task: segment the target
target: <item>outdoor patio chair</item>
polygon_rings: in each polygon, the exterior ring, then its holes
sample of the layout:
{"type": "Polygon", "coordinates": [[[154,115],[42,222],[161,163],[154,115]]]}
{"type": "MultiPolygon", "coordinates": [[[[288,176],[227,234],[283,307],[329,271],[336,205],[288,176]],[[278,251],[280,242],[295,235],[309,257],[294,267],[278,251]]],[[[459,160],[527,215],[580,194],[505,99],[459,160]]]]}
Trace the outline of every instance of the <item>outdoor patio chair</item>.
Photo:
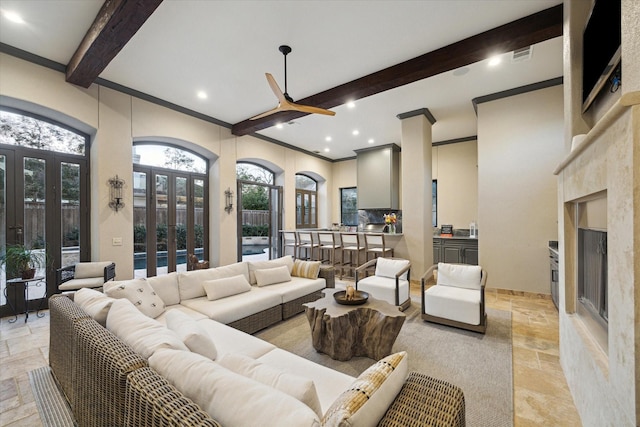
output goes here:
{"type": "Polygon", "coordinates": [[[411,305],[410,292],[410,261],[406,259],[377,257],[363,264],[356,269],[355,288],[368,293],[376,299],[384,300],[393,305],[398,306],[401,311],[405,310],[411,305]],[[367,276],[367,270],[375,266],[375,274],[371,276],[367,276]]]}
{"type": "Polygon", "coordinates": [[[61,268],[56,270],[56,283],[58,292],[64,292],[75,291],[84,288],[89,288],[100,289],[106,282],[115,278],[115,263],[108,261],[102,262],[80,262],[73,265],[61,268]]]}

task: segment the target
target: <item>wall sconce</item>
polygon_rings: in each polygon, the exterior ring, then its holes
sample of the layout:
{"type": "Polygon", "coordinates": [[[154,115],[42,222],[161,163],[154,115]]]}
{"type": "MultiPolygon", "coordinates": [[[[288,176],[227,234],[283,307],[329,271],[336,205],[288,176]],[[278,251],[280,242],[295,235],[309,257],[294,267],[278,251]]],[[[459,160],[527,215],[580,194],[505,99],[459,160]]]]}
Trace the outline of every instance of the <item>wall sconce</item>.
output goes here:
{"type": "Polygon", "coordinates": [[[117,174],[114,178],[109,178],[108,182],[110,186],[110,197],[109,206],[117,212],[121,208],[125,206],[123,202],[122,189],[126,181],[120,179],[117,174]]]}
{"type": "Polygon", "coordinates": [[[225,208],[224,208],[227,213],[230,214],[233,209],[233,198],[234,194],[229,188],[224,192],[225,194],[225,208]]]}

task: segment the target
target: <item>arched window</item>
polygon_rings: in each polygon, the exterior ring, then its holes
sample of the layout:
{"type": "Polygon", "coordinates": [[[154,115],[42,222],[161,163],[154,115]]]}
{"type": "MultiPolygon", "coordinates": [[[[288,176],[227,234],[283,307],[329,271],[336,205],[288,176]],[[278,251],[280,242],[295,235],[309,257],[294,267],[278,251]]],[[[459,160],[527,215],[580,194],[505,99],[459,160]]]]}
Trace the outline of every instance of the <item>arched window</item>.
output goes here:
{"type": "MultiPolygon", "coordinates": [[[[34,293],[31,299],[49,296],[57,292],[55,268],[72,265],[80,261],[88,260],[90,244],[89,233],[89,163],[86,155],[89,141],[88,135],[44,117],[9,108],[1,108],[0,113],[0,256],[4,255],[7,247],[22,245],[28,249],[46,256],[54,268],[49,268],[45,265],[39,265],[36,274],[43,277],[46,284],[46,296],[41,292],[34,293]]],[[[15,277],[15,265],[5,265],[0,271],[0,315],[6,315],[6,280],[15,277]]]]}
{"type": "Polygon", "coordinates": [[[208,161],[196,154],[183,148],[157,143],[138,143],[133,146],[134,238],[134,268],[136,277],[146,277],[176,271],[184,271],[188,269],[188,254],[195,254],[199,260],[209,260],[208,237],[208,161]],[[149,234],[148,230],[156,230],[149,234]]]}
{"type": "Polygon", "coordinates": [[[302,174],[296,174],[296,228],[317,228],[317,183],[314,179],[302,174]]]}

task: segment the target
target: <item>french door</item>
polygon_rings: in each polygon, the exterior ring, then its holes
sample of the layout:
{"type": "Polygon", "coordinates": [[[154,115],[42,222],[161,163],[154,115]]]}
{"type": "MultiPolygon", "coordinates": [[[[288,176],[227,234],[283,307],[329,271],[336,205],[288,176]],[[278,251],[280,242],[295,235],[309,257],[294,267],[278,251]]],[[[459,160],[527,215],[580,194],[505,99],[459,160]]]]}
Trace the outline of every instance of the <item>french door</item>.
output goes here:
{"type": "MultiPolygon", "coordinates": [[[[8,245],[23,245],[29,249],[45,254],[49,264],[37,270],[36,275],[44,278],[40,285],[30,289],[29,295],[32,305],[57,292],[55,280],[55,269],[89,259],[88,171],[85,156],[70,155],[43,150],[7,145],[1,145],[0,150],[0,249],[3,255],[8,245]]],[[[14,300],[19,300],[22,295],[12,295],[12,292],[23,292],[13,286],[6,290],[7,271],[11,271],[10,265],[0,271],[0,316],[13,314],[5,299],[7,295],[14,300]]]]}
{"type": "Polygon", "coordinates": [[[187,271],[187,254],[193,253],[201,260],[209,258],[208,247],[208,223],[207,182],[206,175],[144,166],[134,165],[134,268],[136,277],[149,277],[176,271],[187,271]]]}
{"type": "Polygon", "coordinates": [[[282,252],[280,234],[282,227],[282,187],[250,181],[238,180],[237,185],[238,239],[238,248],[237,257],[238,261],[254,259],[273,259],[279,257],[282,252]],[[249,203],[245,203],[245,199],[255,200],[256,196],[266,198],[266,204],[260,209],[247,209],[249,203]]]}

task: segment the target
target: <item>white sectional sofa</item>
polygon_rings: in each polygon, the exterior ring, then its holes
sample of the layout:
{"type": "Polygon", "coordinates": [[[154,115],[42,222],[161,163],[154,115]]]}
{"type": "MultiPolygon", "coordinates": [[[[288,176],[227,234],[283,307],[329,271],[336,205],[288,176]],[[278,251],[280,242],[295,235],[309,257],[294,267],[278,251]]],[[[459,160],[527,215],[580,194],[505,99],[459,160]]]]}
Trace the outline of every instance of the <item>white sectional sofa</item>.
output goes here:
{"type": "Polygon", "coordinates": [[[320,291],[328,286],[334,286],[332,269],[322,268],[319,262],[294,261],[289,255],[268,261],[241,262],[221,267],[183,272],[175,272],[161,276],[123,281],[113,281],[104,285],[104,293],[115,298],[125,297],[139,304],[139,308],[150,317],[162,319],[168,311],[179,310],[197,319],[208,318],[236,328],[248,333],[252,333],[304,311],[303,303],[313,301],[322,296],[320,291]],[[148,292],[131,291],[141,286],[148,292]],[[150,294],[151,289],[156,295],[150,294]],[[288,273],[284,273],[285,267],[288,273]]]}
{"type": "MultiPolygon", "coordinates": [[[[434,422],[441,426],[465,426],[464,397],[460,388],[415,372],[408,374],[408,355],[404,352],[395,353],[377,362],[356,378],[317,364],[213,319],[181,302],[164,306],[143,294],[151,292],[166,298],[175,293],[169,286],[151,285],[146,281],[129,281],[118,284],[111,293],[120,298],[113,298],[92,289],[83,289],[72,295],[55,295],[49,301],[51,317],[49,359],[52,370],[66,395],[79,425],[96,426],[134,426],[151,425],[174,426],[328,426],[422,426],[434,422]]],[[[259,287],[247,291],[262,295],[269,285],[259,287]]],[[[274,295],[291,295],[290,291],[279,293],[274,289],[274,295]]],[[[263,274],[257,273],[259,283],[263,274]]],[[[235,265],[230,270],[243,267],[235,265]]]]}

